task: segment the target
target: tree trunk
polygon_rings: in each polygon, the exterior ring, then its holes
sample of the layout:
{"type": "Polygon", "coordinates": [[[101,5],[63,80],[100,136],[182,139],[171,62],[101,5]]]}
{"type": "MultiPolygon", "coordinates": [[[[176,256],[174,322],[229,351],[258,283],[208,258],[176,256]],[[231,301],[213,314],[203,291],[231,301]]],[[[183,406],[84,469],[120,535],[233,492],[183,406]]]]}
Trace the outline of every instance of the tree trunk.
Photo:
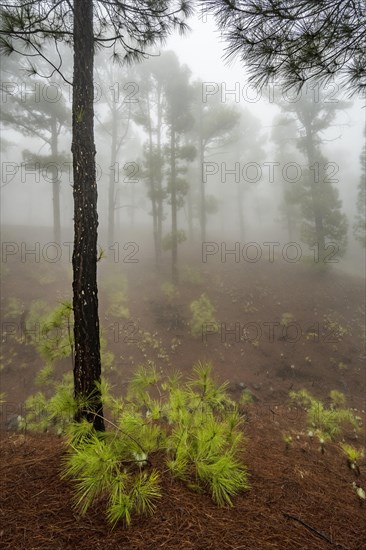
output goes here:
{"type": "MultiPolygon", "coordinates": [[[[53,222],[54,242],[60,245],[61,243],[61,234],[60,211],[60,183],[58,179],[58,171],[56,166],[52,165],[52,185],[53,207],[53,222]]],[[[53,113],[51,120],[51,148],[52,162],[57,164],[58,150],[57,120],[53,113]]]]}
{"type": "Polygon", "coordinates": [[[151,117],[149,95],[148,93],[147,98],[148,131],[149,147],[148,158],[149,176],[151,199],[152,208],[153,226],[154,249],[155,259],[155,264],[157,268],[159,267],[160,259],[159,247],[160,245],[158,237],[158,222],[157,199],[156,187],[155,182],[154,163],[153,154],[154,156],[153,146],[153,142],[151,122],[151,117]]]}
{"type": "Polygon", "coordinates": [[[101,368],[98,305],[98,293],[96,276],[97,256],[97,229],[98,225],[97,204],[97,192],[95,162],[93,91],[93,69],[94,51],[93,28],[93,0],[74,0],[74,54],[72,136],[73,170],[74,222],[73,283],[74,336],[75,344],[74,381],[75,397],[77,401],[93,396],[86,406],[80,405],[75,417],[78,422],[84,418],[93,423],[96,430],[104,431],[104,424],[100,391],[96,388],[95,383],[101,381],[101,368]]]}
{"type": "Polygon", "coordinates": [[[112,131],[111,154],[111,159],[109,180],[108,195],[108,245],[111,247],[114,243],[115,215],[115,174],[117,154],[117,126],[118,122],[116,108],[116,104],[114,101],[112,104],[113,108],[112,117],[112,131]]]}
{"type": "Polygon", "coordinates": [[[158,264],[160,265],[161,261],[162,245],[163,221],[163,205],[162,170],[161,159],[162,155],[161,150],[161,137],[162,117],[161,90],[159,84],[157,102],[158,107],[157,130],[157,160],[158,164],[157,175],[157,192],[158,196],[157,207],[157,222],[158,264]]]}
{"type": "Polygon", "coordinates": [[[206,215],[205,192],[205,183],[203,177],[204,154],[204,150],[203,145],[201,139],[200,148],[200,166],[201,170],[200,193],[200,213],[201,235],[201,241],[204,242],[206,241],[206,215]]]}
{"type": "MultiPolygon", "coordinates": [[[[323,217],[320,202],[320,191],[321,181],[317,181],[315,175],[313,181],[310,180],[310,185],[313,208],[314,212],[315,228],[320,262],[324,261],[325,247],[325,239],[323,223],[323,217]]],[[[311,123],[305,123],[306,137],[306,147],[309,166],[309,174],[311,174],[311,170],[314,169],[315,158],[316,156],[311,127],[311,123]]]]}
{"type": "Polygon", "coordinates": [[[202,105],[200,107],[199,123],[200,127],[199,139],[200,151],[200,155],[199,159],[200,163],[200,172],[201,176],[200,187],[200,215],[201,237],[201,241],[204,242],[206,241],[206,209],[205,188],[205,184],[203,176],[204,158],[205,150],[205,146],[202,135],[203,131],[203,112],[202,105]]]}
{"type": "Polygon", "coordinates": [[[171,127],[171,144],[170,148],[171,162],[171,199],[172,231],[172,283],[177,286],[178,282],[178,253],[177,230],[177,209],[176,186],[176,169],[175,162],[176,164],[175,143],[175,131],[173,125],[171,127]]]}

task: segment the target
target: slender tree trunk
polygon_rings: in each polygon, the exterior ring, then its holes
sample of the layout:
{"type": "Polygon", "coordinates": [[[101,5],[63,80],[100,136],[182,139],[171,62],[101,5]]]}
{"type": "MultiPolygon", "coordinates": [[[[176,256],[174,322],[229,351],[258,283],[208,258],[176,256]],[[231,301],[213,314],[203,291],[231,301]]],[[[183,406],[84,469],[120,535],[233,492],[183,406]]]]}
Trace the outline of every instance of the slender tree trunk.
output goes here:
{"type": "Polygon", "coordinates": [[[157,231],[158,253],[158,264],[160,265],[161,261],[162,243],[163,219],[163,197],[162,180],[161,157],[162,159],[161,150],[161,135],[162,115],[161,94],[161,90],[159,87],[158,92],[157,103],[158,107],[157,132],[157,160],[158,164],[157,171],[157,191],[158,195],[157,208],[157,231]]]}
{"type": "Polygon", "coordinates": [[[200,148],[200,168],[201,172],[200,191],[200,212],[201,234],[201,241],[204,242],[206,241],[206,216],[205,193],[205,184],[203,178],[204,151],[203,145],[201,139],[200,148]]]}
{"type": "MultiPolygon", "coordinates": [[[[52,185],[53,207],[53,224],[54,242],[61,244],[61,234],[60,211],[60,182],[58,179],[58,171],[56,166],[52,166],[52,185]]],[[[55,115],[53,113],[51,120],[51,148],[52,162],[57,163],[58,149],[57,121],[57,120],[55,115]]]]}
{"type": "Polygon", "coordinates": [[[156,185],[155,184],[155,170],[153,160],[153,143],[151,121],[151,114],[150,109],[149,94],[147,97],[148,123],[149,154],[149,174],[150,188],[152,209],[153,225],[154,250],[156,267],[158,267],[160,259],[159,250],[158,227],[158,217],[156,185]]]}
{"type": "Polygon", "coordinates": [[[202,135],[203,131],[202,124],[203,126],[203,120],[202,104],[200,110],[199,121],[200,127],[199,138],[200,154],[199,158],[200,164],[200,172],[201,176],[200,185],[200,214],[201,236],[201,241],[204,242],[206,241],[206,219],[205,188],[205,184],[203,176],[204,156],[205,148],[202,135]]]}
{"type": "Polygon", "coordinates": [[[116,103],[113,101],[112,124],[111,158],[110,171],[108,193],[108,245],[113,247],[114,241],[115,219],[115,172],[117,153],[117,120],[116,103]]]}
{"type": "Polygon", "coordinates": [[[175,141],[175,131],[173,125],[171,127],[171,142],[170,146],[171,164],[171,208],[172,236],[172,282],[174,285],[178,284],[178,253],[177,230],[177,209],[176,186],[176,169],[175,162],[176,164],[175,141]]]}
{"type": "Polygon", "coordinates": [[[319,254],[319,260],[322,262],[324,258],[325,248],[325,239],[323,223],[323,218],[320,201],[320,191],[321,181],[317,181],[315,174],[313,180],[311,174],[315,167],[314,165],[316,156],[311,127],[310,123],[305,123],[306,137],[306,148],[309,167],[311,196],[312,200],[314,215],[316,236],[319,254]]]}
{"type": "Polygon", "coordinates": [[[93,401],[78,410],[75,419],[79,421],[84,418],[93,423],[96,430],[103,431],[104,427],[102,407],[100,392],[95,386],[95,382],[101,382],[100,342],[98,308],[98,293],[96,276],[97,258],[97,229],[98,225],[97,204],[97,193],[95,161],[93,94],[93,68],[94,54],[93,31],[93,0],[74,0],[74,53],[72,137],[73,169],[74,222],[73,283],[74,336],[75,344],[74,383],[75,399],[84,399],[93,395],[93,401]]]}

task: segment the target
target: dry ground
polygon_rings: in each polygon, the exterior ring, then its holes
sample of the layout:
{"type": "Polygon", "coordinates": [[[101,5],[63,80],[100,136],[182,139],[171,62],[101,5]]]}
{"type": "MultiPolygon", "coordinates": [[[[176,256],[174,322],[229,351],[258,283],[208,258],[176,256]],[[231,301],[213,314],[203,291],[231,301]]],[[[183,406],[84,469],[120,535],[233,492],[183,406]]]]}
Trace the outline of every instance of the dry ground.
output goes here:
{"type": "MultiPolygon", "coordinates": [[[[178,295],[170,302],[161,291],[161,282],[170,280],[168,255],[158,279],[151,259],[145,258],[135,264],[119,263],[111,267],[106,262],[100,266],[100,281],[112,270],[128,279],[128,297],[129,319],[117,319],[107,312],[113,290],[100,287],[101,325],[114,358],[112,368],[104,372],[114,385],[114,391],[122,393],[135,366],[148,359],[154,360],[163,373],[178,367],[186,376],[196,360],[211,359],[217,379],[229,381],[231,394],[238,398],[243,386],[250,389],[255,402],[245,407],[247,444],[244,459],[250,474],[251,490],[237,497],[233,509],[218,509],[206,495],[195,494],[169,478],[163,480],[164,494],[154,517],[136,519],[128,530],[118,527],[111,532],[105,521],[104,513],[96,508],[81,519],[72,508],[72,486],[59,478],[60,462],[64,449],[62,440],[50,434],[34,435],[9,432],[6,428],[10,416],[23,413],[25,398],[38,389],[34,382],[35,375],[44,363],[33,345],[22,339],[22,318],[9,315],[9,298],[19,298],[27,312],[33,300],[43,299],[54,307],[59,300],[70,296],[70,267],[69,263],[23,262],[15,256],[2,266],[2,291],[1,306],[3,337],[1,381],[6,400],[2,407],[1,458],[1,513],[0,547],[8,549],[148,549],[217,550],[322,549],[337,548],[360,550],[366,547],[366,504],[361,507],[351,486],[354,478],[337,443],[330,444],[323,456],[305,434],[303,413],[288,409],[288,393],[290,389],[306,388],[317,397],[326,400],[332,388],[344,392],[349,406],[356,409],[365,427],[365,351],[364,346],[365,292],[363,280],[335,271],[322,274],[308,266],[283,262],[223,263],[214,258],[202,264],[199,251],[182,249],[182,262],[201,275],[201,282],[183,281],[178,295]],[[220,332],[195,339],[189,333],[190,303],[205,291],[214,306],[220,332]],[[291,431],[296,441],[289,450],[285,449],[281,434],[291,431]],[[282,321],[284,313],[291,314],[291,322],[287,330],[282,321]],[[154,346],[146,335],[153,335],[154,346]],[[17,338],[8,333],[14,330],[17,338]]],[[[66,358],[56,365],[60,373],[70,369],[70,362],[66,358]]],[[[363,460],[359,482],[366,488],[366,464],[363,460]]],[[[356,445],[365,445],[364,427],[356,445]]]]}

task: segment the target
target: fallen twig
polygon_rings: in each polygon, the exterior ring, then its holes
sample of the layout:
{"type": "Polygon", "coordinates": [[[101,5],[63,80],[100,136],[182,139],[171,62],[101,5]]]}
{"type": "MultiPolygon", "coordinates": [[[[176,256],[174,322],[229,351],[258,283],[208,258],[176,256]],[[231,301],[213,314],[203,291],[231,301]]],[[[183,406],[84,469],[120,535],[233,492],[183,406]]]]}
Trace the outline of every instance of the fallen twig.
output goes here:
{"type": "Polygon", "coordinates": [[[344,550],[350,550],[349,547],[344,546],[343,544],[332,541],[326,534],[322,532],[311,526],[304,521],[297,517],[287,513],[283,512],[283,515],[288,518],[298,522],[311,531],[316,534],[321,538],[331,544],[335,546],[344,550]]]}

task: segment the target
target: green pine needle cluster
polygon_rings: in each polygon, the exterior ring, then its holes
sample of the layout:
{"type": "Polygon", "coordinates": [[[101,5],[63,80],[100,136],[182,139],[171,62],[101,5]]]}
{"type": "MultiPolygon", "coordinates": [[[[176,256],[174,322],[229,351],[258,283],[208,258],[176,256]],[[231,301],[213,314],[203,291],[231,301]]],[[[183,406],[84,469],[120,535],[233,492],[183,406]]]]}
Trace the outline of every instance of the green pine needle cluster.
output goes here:
{"type": "Polygon", "coordinates": [[[28,418],[28,428],[48,429],[50,423],[60,426],[65,434],[68,445],[62,475],[75,483],[75,506],[83,515],[95,503],[101,501],[106,504],[106,517],[112,526],[121,521],[126,527],[130,524],[134,515],[153,513],[161,493],[160,475],[170,475],[185,482],[192,490],[208,492],[218,506],[233,505],[232,498],[249,487],[247,470],[241,459],[245,442],[242,426],[242,418],[239,414],[237,406],[227,395],[227,384],[218,384],[213,380],[211,364],[198,362],[194,367],[191,378],[184,382],[179,371],[164,379],[151,361],[147,366],[140,366],[131,380],[125,398],[114,396],[108,383],[104,382],[99,385],[105,410],[113,420],[104,419],[110,430],[98,434],[86,419],[76,424],[73,419],[76,408],[72,395],[71,379],[63,379],[58,385],[53,379],[53,373],[47,368],[38,375],[38,379],[54,389],[54,394],[48,400],[41,391],[30,399],[29,405],[37,406],[42,412],[40,424],[36,425],[35,419],[28,418]]]}
{"type": "Polygon", "coordinates": [[[199,489],[208,489],[214,501],[219,505],[232,505],[231,498],[241,491],[249,487],[247,471],[238,458],[243,447],[243,433],[241,429],[242,420],[235,405],[227,396],[226,392],[227,384],[217,386],[212,379],[210,363],[198,363],[194,368],[194,377],[183,387],[171,388],[167,410],[168,423],[173,425],[167,439],[168,467],[174,476],[187,482],[190,486],[199,489]]]}
{"type": "Polygon", "coordinates": [[[356,475],[360,475],[360,471],[359,462],[363,459],[364,455],[364,448],[358,449],[351,445],[345,442],[341,442],[340,446],[343,452],[347,458],[347,462],[348,466],[356,475]]]}
{"type": "Polygon", "coordinates": [[[126,442],[127,438],[123,435],[104,436],[91,430],[83,438],[79,438],[77,443],[70,446],[64,465],[63,477],[72,478],[75,482],[75,505],[81,514],[85,514],[91,505],[103,497],[107,497],[107,518],[113,527],[117,522],[122,521],[126,526],[130,525],[133,514],[143,514],[155,512],[156,501],[161,495],[159,484],[159,473],[153,468],[149,473],[136,465],[136,456],[126,442]]]}
{"type": "Polygon", "coordinates": [[[331,402],[328,407],[319,400],[315,399],[307,390],[303,389],[298,391],[291,391],[289,394],[292,401],[296,404],[305,408],[307,412],[307,420],[308,430],[318,437],[322,445],[328,440],[333,440],[344,432],[345,429],[350,428],[355,431],[359,431],[359,424],[356,417],[351,410],[343,407],[345,400],[345,396],[340,392],[334,390],[330,394],[331,402]]]}
{"type": "Polygon", "coordinates": [[[348,460],[349,460],[355,463],[359,462],[363,457],[364,455],[363,449],[357,449],[353,446],[347,443],[344,442],[340,444],[340,445],[345,455],[347,456],[348,460]]]}
{"type": "MultiPolygon", "coordinates": [[[[27,337],[36,348],[39,353],[49,366],[59,359],[70,357],[73,361],[74,347],[74,322],[72,305],[70,299],[61,303],[52,310],[47,303],[41,300],[32,301],[26,320],[27,337]]],[[[111,369],[114,358],[114,354],[107,350],[107,340],[101,331],[100,341],[102,369],[107,370],[111,369]]]]}
{"type": "Polygon", "coordinates": [[[60,381],[55,378],[53,367],[49,365],[40,370],[36,378],[36,383],[44,387],[45,391],[39,391],[27,399],[25,405],[25,414],[21,421],[20,428],[32,431],[41,432],[54,431],[59,435],[65,432],[66,427],[72,422],[77,409],[73,394],[73,378],[72,373],[66,373],[60,381]],[[52,395],[49,397],[45,394],[47,393],[52,395]]]}
{"type": "Polygon", "coordinates": [[[58,359],[72,355],[73,337],[73,315],[71,301],[65,301],[51,310],[47,303],[41,300],[32,301],[26,320],[27,338],[37,349],[41,356],[47,363],[51,364],[58,359]]]}

